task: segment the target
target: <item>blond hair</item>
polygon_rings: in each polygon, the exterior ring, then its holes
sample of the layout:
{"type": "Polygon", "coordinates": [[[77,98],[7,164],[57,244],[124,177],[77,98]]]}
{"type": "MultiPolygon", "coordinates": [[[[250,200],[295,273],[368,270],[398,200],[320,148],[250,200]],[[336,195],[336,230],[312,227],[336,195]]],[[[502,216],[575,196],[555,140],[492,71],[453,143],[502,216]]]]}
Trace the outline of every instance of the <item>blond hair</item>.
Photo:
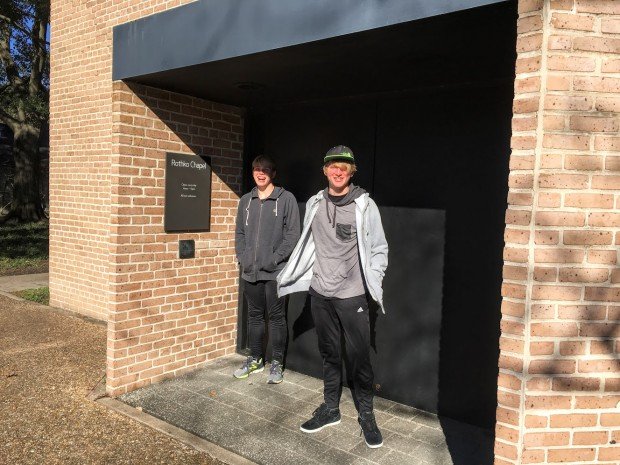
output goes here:
{"type": "Polygon", "coordinates": [[[334,161],[329,161],[331,162],[328,162],[323,166],[323,170],[324,174],[327,174],[327,168],[331,166],[335,166],[343,171],[347,171],[349,174],[353,175],[356,171],[356,165],[351,163],[346,162],[334,161]]]}

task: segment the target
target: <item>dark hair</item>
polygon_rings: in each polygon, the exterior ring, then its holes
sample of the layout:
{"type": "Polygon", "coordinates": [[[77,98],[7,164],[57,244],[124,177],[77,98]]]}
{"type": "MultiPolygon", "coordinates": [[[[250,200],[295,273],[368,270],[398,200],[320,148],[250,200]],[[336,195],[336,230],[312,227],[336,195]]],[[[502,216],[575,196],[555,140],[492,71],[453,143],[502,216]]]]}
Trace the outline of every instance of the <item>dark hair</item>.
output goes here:
{"type": "Polygon", "coordinates": [[[274,161],[270,157],[263,155],[259,155],[253,160],[252,164],[252,168],[256,168],[269,169],[272,173],[276,171],[276,166],[274,161]]]}

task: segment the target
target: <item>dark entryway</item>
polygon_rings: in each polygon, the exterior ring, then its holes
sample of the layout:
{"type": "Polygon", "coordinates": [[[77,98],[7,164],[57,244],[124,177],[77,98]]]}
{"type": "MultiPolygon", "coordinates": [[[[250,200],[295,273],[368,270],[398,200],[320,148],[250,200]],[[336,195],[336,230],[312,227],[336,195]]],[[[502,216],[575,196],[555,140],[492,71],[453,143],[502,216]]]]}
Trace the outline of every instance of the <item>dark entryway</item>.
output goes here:
{"type": "MultiPolygon", "coordinates": [[[[246,164],[258,153],[269,153],[278,163],[278,182],[296,195],[302,209],[306,199],[326,185],[321,169],[324,151],[342,142],[354,149],[359,171],[353,180],[370,192],[380,207],[390,249],[390,263],[384,285],[387,315],[378,315],[373,323],[375,379],[379,395],[416,407],[491,429],[495,419],[504,218],[506,202],[516,30],[514,4],[501,4],[400,26],[357,39],[368,47],[354,47],[354,37],[346,38],[343,70],[331,50],[322,62],[317,54],[316,67],[330,69],[335,79],[315,86],[308,77],[291,79],[283,88],[283,94],[271,94],[268,88],[251,88],[253,104],[247,111],[246,164]],[[425,43],[427,59],[407,58],[405,38],[425,43]],[[458,39],[487,49],[468,49],[468,58],[458,39]],[[300,96],[294,92],[295,83],[309,92],[300,96]],[[485,37],[471,38],[484,30],[485,37]],[[387,50],[382,56],[378,42],[387,50]]],[[[289,336],[287,367],[321,377],[321,363],[305,293],[291,297],[288,310],[289,336]]],[[[240,321],[240,348],[245,344],[244,317],[240,321]]],[[[301,48],[304,71],[313,75],[301,48]]]]}
{"type": "MultiPolygon", "coordinates": [[[[279,163],[278,180],[302,202],[326,184],[321,171],[322,154],[332,145],[347,144],[355,151],[360,171],[353,180],[372,193],[380,207],[390,247],[390,263],[384,285],[387,316],[379,315],[374,322],[374,363],[379,395],[476,425],[492,428],[495,418],[504,218],[506,202],[516,40],[517,1],[513,0],[383,0],[379,2],[281,2],[200,1],[115,28],[114,77],[246,108],[245,165],[258,153],[269,153],[279,163]]],[[[288,368],[320,376],[320,362],[304,294],[290,298],[288,368]]],[[[241,308],[239,323],[239,348],[245,347],[245,311],[241,308]]],[[[246,170],[245,189],[251,186],[250,170],[246,170]]]]}

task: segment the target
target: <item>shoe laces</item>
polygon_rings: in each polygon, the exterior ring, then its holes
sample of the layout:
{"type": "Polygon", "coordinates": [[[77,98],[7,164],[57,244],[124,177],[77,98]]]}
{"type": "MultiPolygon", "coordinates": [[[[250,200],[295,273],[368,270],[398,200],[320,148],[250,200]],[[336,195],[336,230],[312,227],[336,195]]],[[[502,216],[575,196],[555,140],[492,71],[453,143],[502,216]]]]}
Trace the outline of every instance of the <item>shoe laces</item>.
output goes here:
{"type": "Polygon", "coordinates": [[[276,374],[281,372],[281,364],[277,361],[272,361],[270,368],[270,373],[271,375],[276,374]]]}
{"type": "Polygon", "coordinates": [[[246,360],[243,364],[242,368],[249,368],[250,364],[251,365],[254,360],[254,359],[252,356],[248,356],[246,360]]]}
{"type": "Polygon", "coordinates": [[[370,412],[366,412],[359,415],[360,421],[360,425],[363,431],[373,432],[378,430],[374,413],[370,412]]]}
{"type": "Polygon", "coordinates": [[[327,415],[330,409],[329,408],[326,403],[322,403],[318,408],[314,410],[313,415],[314,416],[318,417],[322,417],[327,415]]]}

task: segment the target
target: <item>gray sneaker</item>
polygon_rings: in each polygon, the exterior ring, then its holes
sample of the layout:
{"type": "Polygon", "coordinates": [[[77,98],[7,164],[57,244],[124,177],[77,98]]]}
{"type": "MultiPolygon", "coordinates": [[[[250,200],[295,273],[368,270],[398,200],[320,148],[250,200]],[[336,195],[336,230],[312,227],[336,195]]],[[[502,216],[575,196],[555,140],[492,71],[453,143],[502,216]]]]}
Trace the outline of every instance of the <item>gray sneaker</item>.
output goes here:
{"type": "Polygon", "coordinates": [[[268,378],[268,384],[280,384],[283,380],[283,373],[282,364],[276,360],[272,360],[271,364],[270,371],[268,378]]]}
{"type": "Polygon", "coordinates": [[[252,373],[263,372],[264,366],[262,359],[257,360],[250,355],[243,364],[242,367],[234,371],[233,376],[238,379],[243,379],[248,377],[252,373]]]}

